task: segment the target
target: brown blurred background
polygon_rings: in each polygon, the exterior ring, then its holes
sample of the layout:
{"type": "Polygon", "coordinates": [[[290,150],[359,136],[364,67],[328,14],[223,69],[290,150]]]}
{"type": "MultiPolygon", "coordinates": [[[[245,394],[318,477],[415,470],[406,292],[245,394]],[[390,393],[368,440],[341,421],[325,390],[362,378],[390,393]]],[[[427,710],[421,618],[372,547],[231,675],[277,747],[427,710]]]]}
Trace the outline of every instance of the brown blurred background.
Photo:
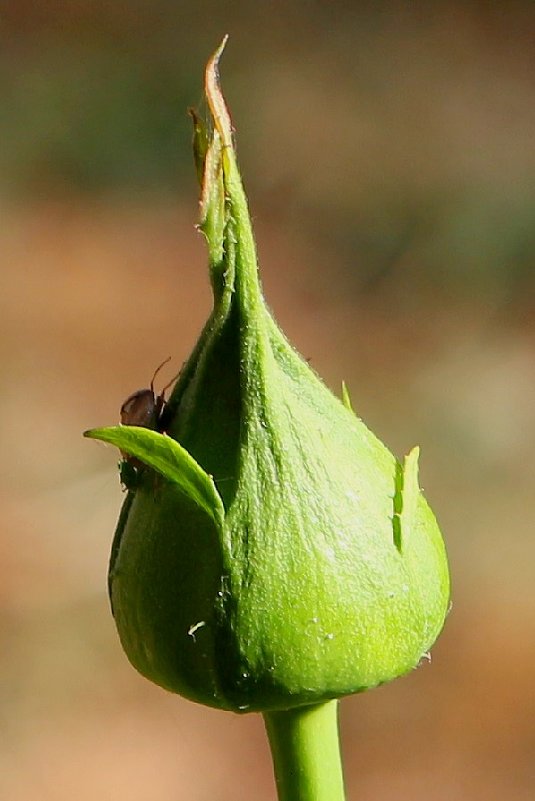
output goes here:
{"type": "Polygon", "coordinates": [[[191,801],[265,801],[276,797],[261,719],[210,711],[169,695],[137,676],[120,651],[105,593],[107,558],[121,497],[114,450],[81,439],[83,428],[116,422],[121,401],[134,389],[147,385],[155,366],[171,353],[176,367],[186,358],[211,305],[203,243],[195,230],[197,199],[186,107],[201,100],[203,64],[226,31],[231,36],[221,69],[237,132],[240,158],[255,220],[266,294],[283,328],[335,392],[345,378],[358,413],[400,457],[415,443],[422,445],[421,481],[442,525],[451,560],[454,607],[430,664],[389,686],[343,701],[341,712],[349,800],[521,801],[533,798],[535,779],[534,613],[535,353],[535,10],[532,2],[283,2],[279,3],[69,0],[9,0],[0,4],[0,206],[2,390],[0,396],[2,522],[0,537],[0,798],[4,801],[191,801]]]}

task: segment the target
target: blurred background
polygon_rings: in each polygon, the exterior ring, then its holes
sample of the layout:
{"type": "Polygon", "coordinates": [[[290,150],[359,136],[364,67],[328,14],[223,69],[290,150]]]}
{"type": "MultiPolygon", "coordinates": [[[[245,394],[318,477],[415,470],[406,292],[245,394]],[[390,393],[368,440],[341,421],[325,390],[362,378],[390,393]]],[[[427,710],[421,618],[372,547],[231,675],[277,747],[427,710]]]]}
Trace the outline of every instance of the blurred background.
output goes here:
{"type": "Polygon", "coordinates": [[[6,0],[0,4],[0,273],[1,385],[0,678],[0,798],[10,801],[172,801],[266,801],[276,797],[261,718],[210,711],[167,694],[136,675],[121,652],[106,598],[106,564],[121,497],[114,450],[81,439],[82,429],[115,422],[125,396],[149,383],[154,367],[172,353],[169,378],[187,356],[211,307],[203,241],[196,231],[197,195],[186,108],[201,101],[204,63],[225,32],[231,35],[222,63],[223,86],[232,110],[244,178],[251,201],[267,298],[286,333],[336,393],[345,378],[357,412],[398,456],[421,444],[421,482],[444,530],[453,576],[453,608],[430,663],[391,685],[342,701],[341,715],[349,800],[527,801],[535,783],[534,607],[535,359],[535,10],[532,2],[279,2],[275,3],[70,0],[6,0]]]}

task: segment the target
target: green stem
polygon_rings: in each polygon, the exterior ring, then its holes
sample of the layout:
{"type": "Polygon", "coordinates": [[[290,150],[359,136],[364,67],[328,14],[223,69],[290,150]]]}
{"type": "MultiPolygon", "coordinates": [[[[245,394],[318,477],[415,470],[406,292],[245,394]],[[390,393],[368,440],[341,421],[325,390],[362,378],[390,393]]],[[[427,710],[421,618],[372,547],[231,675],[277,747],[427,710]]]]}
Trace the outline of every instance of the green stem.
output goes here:
{"type": "Polygon", "coordinates": [[[333,700],[326,703],[278,712],[265,713],[264,718],[272,754],[279,801],[344,801],[345,797],[338,731],[338,700],[333,700]]]}

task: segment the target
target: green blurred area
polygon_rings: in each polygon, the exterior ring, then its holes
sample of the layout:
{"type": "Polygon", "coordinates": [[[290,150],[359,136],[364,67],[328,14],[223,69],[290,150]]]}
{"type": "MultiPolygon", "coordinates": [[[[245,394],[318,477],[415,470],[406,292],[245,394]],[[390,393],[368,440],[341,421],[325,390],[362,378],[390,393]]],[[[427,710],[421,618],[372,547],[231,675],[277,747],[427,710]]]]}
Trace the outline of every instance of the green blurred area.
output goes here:
{"type": "Polygon", "coordinates": [[[1,12],[0,90],[2,98],[0,169],[2,193],[23,198],[58,189],[91,193],[118,191],[138,195],[146,189],[190,193],[193,185],[189,155],[190,128],[185,109],[199,101],[202,91],[199,67],[226,31],[232,36],[224,62],[226,90],[233,107],[250,193],[270,212],[317,242],[336,250],[337,261],[357,288],[374,289],[403,273],[403,282],[451,287],[453,291],[488,293],[506,302],[533,290],[533,256],[535,249],[535,125],[532,46],[535,25],[532,2],[511,2],[504,6],[451,2],[427,4],[302,2],[286,3],[145,2],[53,1],[44,3],[4,2],[1,12]]]}
{"type": "Polygon", "coordinates": [[[0,2],[0,390],[0,438],[6,457],[0,461],[0,724],[0,798],[11,801],[219,799],[274,798],[266,741],[259,720],[214,713],[167,695],[135,675],[120,649],[106,600],[106,566],[121,495],[116,474],[116,453],[81,440],[82,429],[116,422],[123,398],[148,383],[156,365],[172,354],[169,379],[189,353],[211,307],[203,244],[195,229],[198,189],[191,156],[189,106],[201,104],[203,66],[225,33],[231,34],[220,68],[235,127],[240,161],[253,212],[266,296],[284,330],[335,392],[346,379],[356,411],[399,457],[421,444],[421,483],[443,529],[452,565],[454,608],[428,665],[398,683],[343,701],[342,718],[350,800],[528,801],[533,796],[535,731],[533,566],[535,554],[531,509],[535,476],[535,92],[533,51],[535,8],[532,2],[280,2],[276,3],[66,0],[0,2]]]}

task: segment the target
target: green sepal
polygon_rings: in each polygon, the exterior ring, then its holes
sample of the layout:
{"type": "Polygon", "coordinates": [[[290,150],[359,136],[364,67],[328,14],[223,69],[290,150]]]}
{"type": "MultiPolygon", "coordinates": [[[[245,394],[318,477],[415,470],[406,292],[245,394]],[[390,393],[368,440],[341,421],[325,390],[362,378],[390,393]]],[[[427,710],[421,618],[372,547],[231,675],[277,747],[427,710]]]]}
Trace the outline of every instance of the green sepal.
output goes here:
{"type": "Polygon", "coordinates": [[[402,538],[408,536],[415,526],[418,502],[421,492],[418,480],[418,473],[419,447],[415,446],[405,458],[403,468],[403,487],[402,496],[401,523],[402,538]]]}
{"type": "Polygon", "coordinates": [[[167,479],[178,486],[180,490],[206,512],[219,526],[223,523],[224,509],[222,501],[211,476],[207,474],[186,450],[177,442],[168,436],[143,427],[118,425],[118,426],[93,429],[84,432],[84,436],[112,444],[155,470],[167,479]]]}
{"type": "Polygon", "coordinates": [[[194,108],[190,108],[188,111],[193,123],[193,149],[194,161],[198,180],[201,187],[203,182],[204,168],[208,146],[208,135],[206,127],[194,108]]]}
{"type": "Polygon", "coordinates": [[[345,381],[342,381],[342,400],[343,404],[348,411],[354,412],[351,401],[350,395],[345,381]]]}

